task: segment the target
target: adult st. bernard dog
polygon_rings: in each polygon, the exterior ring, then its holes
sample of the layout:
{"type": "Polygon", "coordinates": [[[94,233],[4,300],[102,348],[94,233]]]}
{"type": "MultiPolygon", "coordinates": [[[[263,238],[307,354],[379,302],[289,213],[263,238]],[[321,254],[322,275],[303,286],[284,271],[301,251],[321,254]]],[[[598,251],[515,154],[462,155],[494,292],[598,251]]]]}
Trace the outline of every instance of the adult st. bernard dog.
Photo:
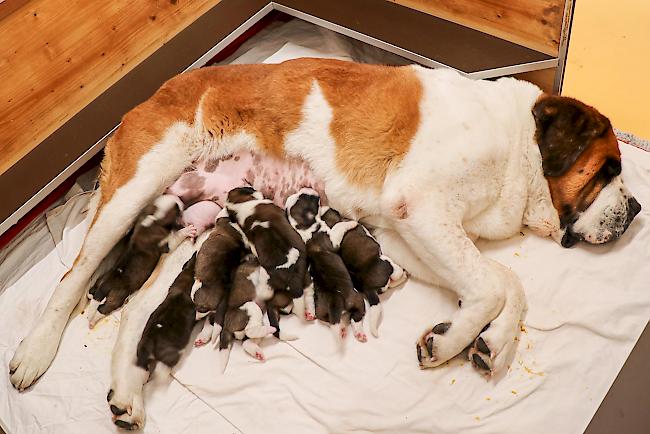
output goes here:
{"type": "Polygon", "coordinates": [[[448,70],[430,70],[418,66],[388,67],[321,59],[298,59],[275,65],[243,65],[203,68],[170,79],[151,98],[128,113],[107,146],[102,168],[100,191],[91,208],[95,216],[75,265],[61,280],[38,324],[18,347],[10,364],[11,381],[19,390],[28,387],[45,372],[54,357],[68,318],[88,287],[90,279],[104,257],[131,226],[137,214],[199,158],[221,158],[241,149],[305,159],[324,184],[330,204],[345,214],[373,225],[384,252],[419,279],[448,287],[458,294],[460,308],[449,318],[433,318],[416,345],[421,367],[436,367],[471,345],[470,356],[479,370],[490,373],[503,369],[525,304],[521,283],[512,271],[480,254],[473,241],[477,238],[504,239],[516,234],[523,225],[568,247],[580,240],[596,245],[620,237],[641,208],[622,182],[620,152],[609,120],[594,109],[574,99],[543,94],[535,85],[509,78],[492,81],[473,81],[448,70]]]}

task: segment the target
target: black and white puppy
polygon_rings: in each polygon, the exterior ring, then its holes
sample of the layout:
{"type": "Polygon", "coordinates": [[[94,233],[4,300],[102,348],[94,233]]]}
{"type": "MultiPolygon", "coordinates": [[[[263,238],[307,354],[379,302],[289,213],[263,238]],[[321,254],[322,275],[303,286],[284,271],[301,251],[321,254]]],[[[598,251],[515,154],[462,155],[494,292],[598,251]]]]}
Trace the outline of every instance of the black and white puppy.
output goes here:
{"type": "Polygon", "coordinates": [[[112,268],[101,276],[90,290],[88,296],[91,300],[85,308],[91,329],[102,318],[123,305],[126,299],[143,285],[152,273],[162,254],[174,249],[184,238],[196,235],[196,230],[192,225],[182,229],[178,223],[182,210],[182,205],[174,195],[162,195],[144,209],[138,217],[125,249],[112,268]]]}
{"type": "MultiPolygon", "coordinates": [[[[370,306],[369,310],[370,328],[372,335],[378,338],[378,328],[381,315],[381,307],[378,295],[384,292],[387,288],[401,284],[405,280],[406,275],[403,269],[382,253],[379,243],[375,239],[363,225],[359,224],[358,226],[346,232],[341,241],[339,253],[351,276],[355,288],[366,296],[370,306]]],[[[342,217],[338,211],[328,207],[322,207],[320,211],[322,220],[331,228],[340,223],[349,220],[342,217]]]]}
{"type": "Polygon", "coordinates": [[[137,365],[148,371],[150,375],[154,372],[157,362],[161,362],[169,369],[173,368],[179,360],[184,349],[189,342],[191,333],[195,323],[195,309],[194,304],[190,297],[190,293],[194,279],[196,253],[184,265],[182,270],[173,282],[165,299],[154,311],[150,316],[146,324],[137,348],[137,365]]]}
{"type": "MultiPolygon", "coordinates": [[[[226,206],[232,221],[237,223],[241,229],[245,241],[269,276],[268,283],[274,291],[274,296],[281,297],[279,291],[288,291],[293,300],[302,299],[305,287],[309,284],[307,265],[306,247],[301,237],[287,220],[284,210],[274,204],[269,200],[263,198],[262,194],[250,187],[240,187],[229,191],[226,206]]],[[[280,338],[279,318],[275,313],[275,309],[269,309],[268,313],[270,325],[276,328],[275,336],[280,338]]]]}
{"type": "Polygon", "coordinates": [[[346,325],[341,320],[344,311],[349,313],[355,337],[358,341],[365,342],[367,338],[363,329],[363,320],[365,313],[365,304],[363,296],[355,290],[351,277],[343,261],[338,254],[340,242],[347,232],[357,227],[358,223],[353,221],[341,222],[330,229],[319,217],[320,198],[317,192],[311,189],[302,189],[287,199],[286,208],[288,219],[304,240],[306,244],[309,268],[314,284],[316,316],[320,320],[330,323],[333,328],[341,337],[345,336],[346,325]]]}
{"type": "Polygon", "coordinates": [[[247,251],[244,241],[240,232],[231,222],[225,208],[217,215],[215,226],[198,251],[195,270],[195,279],[190,295],[196,307],[196,319],[202,318],[213,312],[217,312],[214,323],[219,325],[223,324],[223,316],[225,312],[225,305],[235,271],[247,251]]]}
{"type": "Polygon", "coordinates": [[[268,275],[255,256],[250,253],[239,266],[235,275],[231,290],[228,296],[227,307],[219,344],[220,350],[229,349],[235,339],[242,340],[244,349],[249,354],[261,361],[265,360],[264,353],[258,344],[261,339],[275,332],[277,328],[264,324],[263,319],[264,315],[263,308],[268,300],[272,298],[274,293],[272,288],[268,285],[268,275]]]}

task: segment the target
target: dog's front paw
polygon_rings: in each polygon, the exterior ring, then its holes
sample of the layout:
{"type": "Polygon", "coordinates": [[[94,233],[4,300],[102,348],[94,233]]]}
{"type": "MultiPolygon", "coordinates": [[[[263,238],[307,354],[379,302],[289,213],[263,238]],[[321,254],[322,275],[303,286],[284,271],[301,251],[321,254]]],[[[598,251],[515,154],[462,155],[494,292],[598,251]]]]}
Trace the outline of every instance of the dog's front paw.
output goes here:
{"type": "Polygon", "coordinates": [[[451,322],[442,322],[424,332],[420,338],[416,343],[416,352],[419,364],[422,369],[434,367],[438,366],[456,355],[454,354],[447,354],[445,342],[447,339],[445,335],[451,326],[451,322]]]}

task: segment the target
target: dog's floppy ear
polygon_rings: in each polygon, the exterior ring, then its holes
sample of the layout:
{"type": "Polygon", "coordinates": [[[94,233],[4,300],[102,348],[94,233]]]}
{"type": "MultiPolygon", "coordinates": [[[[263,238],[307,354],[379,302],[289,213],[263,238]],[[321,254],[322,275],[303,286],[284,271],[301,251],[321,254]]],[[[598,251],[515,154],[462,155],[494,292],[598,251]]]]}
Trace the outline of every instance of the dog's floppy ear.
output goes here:
{"type": "Polygon", "coordinates": [[[536,124],[536,130],[535,137],[541,153],[544,172],[544,176],[559,176],[565,173],[576,161],[582,152],[596,139],[604,135],[611,126],[609,120],[594,109],[572,98],[546,95],[539,98],[532,111],[536,124]]]}

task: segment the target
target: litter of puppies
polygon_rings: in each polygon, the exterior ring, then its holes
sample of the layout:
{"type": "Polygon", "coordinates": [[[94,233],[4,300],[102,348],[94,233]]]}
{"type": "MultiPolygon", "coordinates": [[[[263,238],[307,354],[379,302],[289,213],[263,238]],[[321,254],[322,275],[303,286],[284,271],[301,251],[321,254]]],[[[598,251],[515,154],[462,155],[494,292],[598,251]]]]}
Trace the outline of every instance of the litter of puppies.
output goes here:
{"type": "Polygon", "coordinates": [[[321,205],[320,193],[310,188],[303,188],[287,198],[284,210],[250,186],[231,188],[223,205],[203,206],[200,221],[191,221],[195,216],[184,213],[183,199],[171,194],[164,194],[142,212],[134,228],[123,240],[125,247],[112,269],[103,274],[90,291],[91,302],[86,309],[91,328],[104,316],[121,306],[149,277],[159,258],[187,237],[196,238],[196,251],[172,284],[166,298],[151,315],[143,331],[137,350],[137,365],[152,374],[159,361],[169,370],[176,365],[189,342],[196,322],[202,319],[203,327],[193,343],[197,347],[212,343],[222,354],[224,371],[233,344],[240,340],[244,351],[262,362],[266,359],[259,342],[271,336],[284,340],[297,339],[280,329],[280,319],[283,314],[294,314],[306,321],[318,320],[328,324],[338,342],[346,336],[349,324],[357,341],[367,342],[363,324],[368,312],[371,334],[377,338],[381,314],[380,293],[405,281],[406,272],[382,253],[378,243],[362,224],[342,217],[335,209],[321,205]]]}

